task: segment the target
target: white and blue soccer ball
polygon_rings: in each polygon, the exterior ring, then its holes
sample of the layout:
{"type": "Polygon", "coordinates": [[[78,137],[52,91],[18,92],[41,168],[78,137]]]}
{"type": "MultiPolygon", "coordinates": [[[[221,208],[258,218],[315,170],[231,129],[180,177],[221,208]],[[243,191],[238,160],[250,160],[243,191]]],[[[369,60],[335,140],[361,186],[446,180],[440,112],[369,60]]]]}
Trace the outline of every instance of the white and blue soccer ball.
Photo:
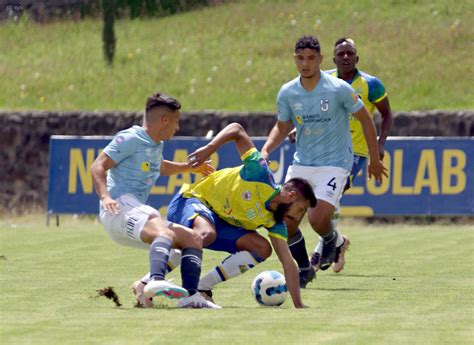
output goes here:
{"type": "Polygon", "coordinates": [[[267,306],[279,306],[284,303],[288,296],[288,292],[285,279],[283,275],[276,271],[264,271],[256,276],[252,283],[251,291],[255,299],[260,305],[267,306]]]}

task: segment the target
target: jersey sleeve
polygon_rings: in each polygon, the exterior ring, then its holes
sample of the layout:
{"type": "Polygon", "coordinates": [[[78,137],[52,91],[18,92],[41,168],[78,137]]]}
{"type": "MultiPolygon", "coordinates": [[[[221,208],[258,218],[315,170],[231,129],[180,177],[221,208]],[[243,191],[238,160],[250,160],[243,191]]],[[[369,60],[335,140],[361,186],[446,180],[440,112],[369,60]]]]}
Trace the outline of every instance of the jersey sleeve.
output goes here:
{"type": "Polygon", "coordinates": [[[354,113],[361,109],[364,105],[362,101],[358,95],[352,87],[347,82],[341,81],[339,92],[340,98],[342,102],[343,107],[347,110],[348,113],[354,113]]]}
{"type": "Polygon", "coordinates": [[[128,133],[118,133],[110,143],[105,147],[103,151],[117,164],[127,157],[131,155],[135,150],[136,143],[132,135],[128,133]]]}
{"type": "Polygon", "coordinates": [[[286,95],[285,89],[283,87],[279,92],[277,96],[277,116],[279,121],[283,121],[285,122],[291,120],[291,117],[292,113],[286,95]]]}
{"type": "Polygon", "coordinates": [[[267,227],[268,235],[272,237],[281,239],[285,241],[288,239],[288,233],[286,225],[283,222],[279,223],[275,223],[272,227],[268,228],[267,227]]]}
{"type": "Polygon", "coordinates": [[[244,164],[240,172],[242,180],[259,182],[267,184],[274,188],[274,189],[279,190],[279,185],[277,185],[265,159],[261,155],[261,154],[256,148],[252,148],[247,151],[241,158],[244,164]]]}
{"type": "Polygon", "coordinates": [[[368,95],[368,100],[373,103],[375,103],[379,102],[384,99],[387,95],[385,88],[383,84],[378,78],[374,77],[367,79],[369,92],[368,95]]]}

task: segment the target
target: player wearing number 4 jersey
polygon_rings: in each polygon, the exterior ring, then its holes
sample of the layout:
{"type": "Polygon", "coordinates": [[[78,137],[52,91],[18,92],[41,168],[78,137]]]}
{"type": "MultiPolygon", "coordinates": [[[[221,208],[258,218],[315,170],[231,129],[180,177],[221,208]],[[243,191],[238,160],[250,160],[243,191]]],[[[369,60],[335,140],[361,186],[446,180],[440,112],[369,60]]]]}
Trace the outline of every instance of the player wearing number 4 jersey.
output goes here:
{"type": "MultiPolygon", "coordinates": [[[[320,71],[320,65],[323,58],[317,38],[305,35],[296,42],[294,53],[294,60],[300,76],[283,85],[278,94],[277,101],[278,120],[262,149],[262,155],[265,159],[286,137],[292,128],[296,127],[296,150],[293,163],[287,170],[286,180],[296,177],[305,178],[313,184],[318,203],[316,207],[308,210],[308,219],[311,226],[323,239],[323,247],[320,268],[327,270],[336,259],[337,249],[344,245],[345,238],[332,227],[331,219],[341,196],[353,163],[353,153],[349,128],[349,119],[350,113],[360,121],[369,150],[370,162],[368,167],[369,177],[373,176],[380,182],[386,170],[379,158],[374,124],[366,108],[351,86],[342,80],[320,71]]],[[[289,236],[290,249],[300,269],[300,284],[303,288],[316,274],[309,261],[303,236],[298,228],[300,220],[286,220],[289,236]]]]}
{"type": "MultiPolygon", "coordinates": [[[[383,160],[384,154],[384,145],[391,128],[392,122],[392,115],[389,100],[383,84],[378,78],[356,68],[359,58],[354,41],[349,38],[340,38],[335,43],[333,60],[337,68],[326,72],[345,81],[351,85],[362,100],[372,117],[376,109],[381,115],[380,133],[378,140],[378,144],[380,159],[383,160]]],[[[363,133],[362,126],[356,117],[350,116],[350,129],[354,154],[354,160],[350,176],[345,187],[345,190],[349,189],[354,179],[360,171],[366,167],[368,152],[368,148],[363,133]]],[[[321,238],[311,257],[311,262],[316,268],[319,264],[323,243],[321,238]]],[[[342,270],[344,266],[344,250],[349,243],[347,240],[340,252],[340,260],[337,260],[332,266],[333,271],[338,272],[342,270]]],[[[335,227],[339,220],[339,213],[340,205],[337,203],[335,213],[332,221],[335,227]]]]}

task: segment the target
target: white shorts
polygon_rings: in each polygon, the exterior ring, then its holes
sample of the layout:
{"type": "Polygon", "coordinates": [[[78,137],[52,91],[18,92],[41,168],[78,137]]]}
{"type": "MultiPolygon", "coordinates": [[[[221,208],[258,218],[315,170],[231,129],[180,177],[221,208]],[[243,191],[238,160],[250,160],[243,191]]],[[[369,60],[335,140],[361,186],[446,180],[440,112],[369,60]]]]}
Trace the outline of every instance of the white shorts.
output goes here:
{"type": "Polygon", "coordinates": [[[285,178],[285,182],[292,178],[299,177],[308,180],[313,186],[313,190],[318,200],[323,200],[335,206],[339,203],[345,185],[350,173],[350,171],[337,167],[326,166],[322,167],[314,167],[290,165],[285,178]]]}
{"type": "Polygon", "coordinates": [[[99,216],[100,221],[104,226],[107,233],[112,240],[121,245],[144,249],[149,249],[150,244],[143,242],[140,237],[140,234],[144,226],[151,216],[155,217],[160,215],[158,211],[152,207],[141,203],[136,197],[131,194],[125,194],[116,199],[119,204],[119,214],[110,214],[107,210],[101,209],[99,216]]]}

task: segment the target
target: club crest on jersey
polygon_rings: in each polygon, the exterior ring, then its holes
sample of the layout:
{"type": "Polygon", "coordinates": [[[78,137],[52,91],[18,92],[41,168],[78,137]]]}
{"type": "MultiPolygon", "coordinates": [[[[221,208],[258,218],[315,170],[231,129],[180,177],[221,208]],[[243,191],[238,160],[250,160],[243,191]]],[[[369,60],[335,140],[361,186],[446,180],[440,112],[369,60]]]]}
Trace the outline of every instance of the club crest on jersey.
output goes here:
{"type": "Polygon", "coordinates": [[[252,195],[250,191],[247,190],[243,192],[242,195],[242,199],[248,201],[251,199],[252,195]]]}
{"type": "Polygon", "coordinates": [[[301,125],[302,125],[303,121],[302,117],[299,115],[295,115],[295,118],[298,124],[301,125]]]}
{"type": "Polygon", "coordinates": [[[324,112],[328,111],[329,107],[329,100],[325,99],[326,100],[320,100],[320,107],[321,111],[325,111],[324,112]]]}
{"type": "Polygon", "coordinates": [[[149,172],[150,170],[150,166],[151,168],[150,162],[147,162],[145,161],[141,163],[141,170],[144,172],[149,172]]]}

